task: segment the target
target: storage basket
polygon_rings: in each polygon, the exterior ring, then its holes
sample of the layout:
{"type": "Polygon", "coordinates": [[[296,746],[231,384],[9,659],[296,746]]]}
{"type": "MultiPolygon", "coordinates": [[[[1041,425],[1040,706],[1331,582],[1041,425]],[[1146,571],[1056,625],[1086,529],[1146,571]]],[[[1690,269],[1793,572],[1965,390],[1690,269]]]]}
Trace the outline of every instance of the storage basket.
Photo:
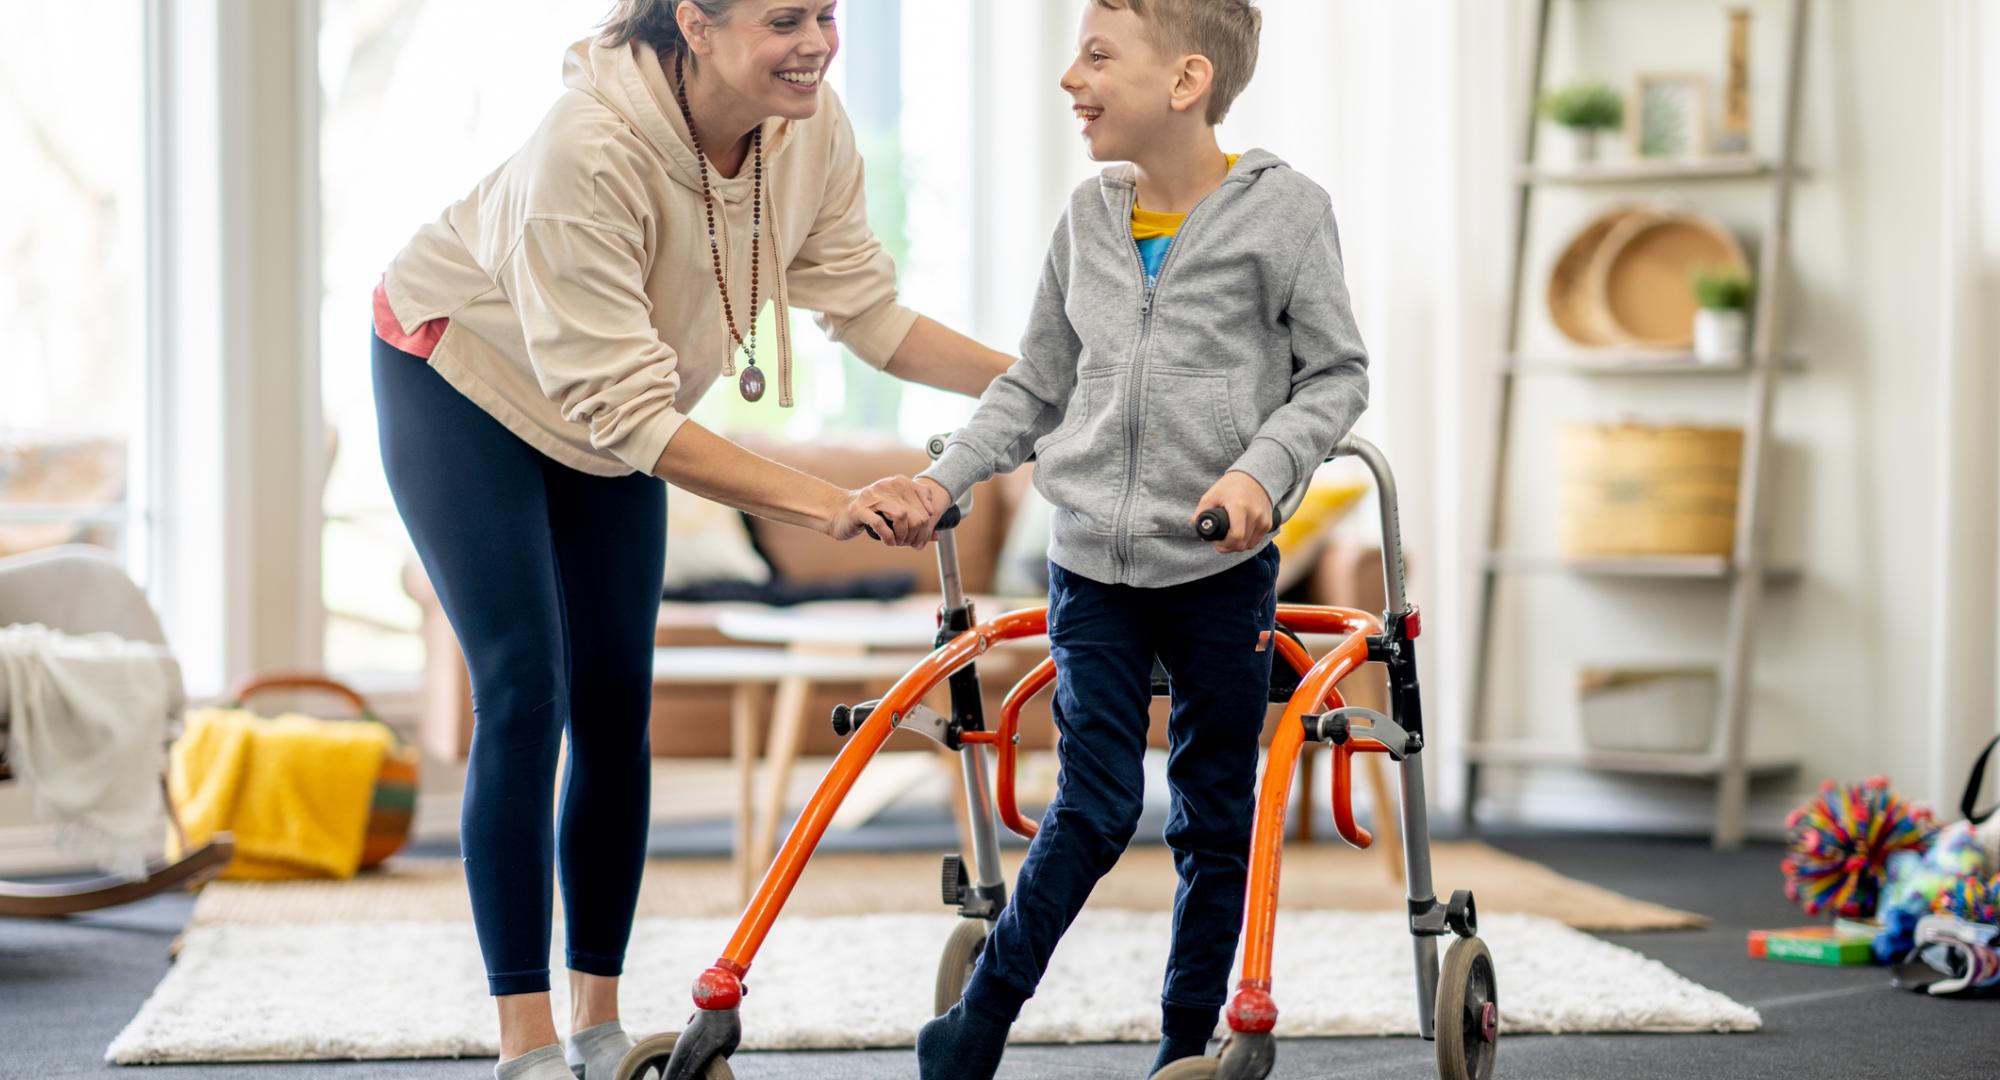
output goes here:
{"type": "Polygon", "coordinates": [[[1558,433],[1558,456],[1561,471],[1560,546],[1566,556],[1729,555],[1733,550],[1742,442],[1741,430],[1687,426],[1653,426],[1629,424],[1565,424],[1558,433]]]}
{"type": "Polygon", "coordinates": [[[1698,753],[1710,748],[1720,687],[1716,670],[1710,667],[1641,667],[1607,666],[1582,668],[1577,675],[1576,694],[1585,743],[1593,749],[1667,753],[1698,753]]]}

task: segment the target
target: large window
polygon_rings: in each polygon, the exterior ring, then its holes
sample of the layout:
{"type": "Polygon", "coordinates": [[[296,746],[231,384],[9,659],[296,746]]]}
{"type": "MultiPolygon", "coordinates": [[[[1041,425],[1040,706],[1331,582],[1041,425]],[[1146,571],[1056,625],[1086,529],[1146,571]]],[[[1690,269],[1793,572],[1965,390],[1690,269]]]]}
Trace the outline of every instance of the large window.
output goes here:
{"type": "MultiPolygon", "coordinates": [[[[409,546],[386,490],[377,450],[367,353],[369,296],[384,267],[413,231],[462,195],[520,144],[559,93],[563,48],[591,32],[608,7],[604,0],[323,0],[319,63],[323,92],[321,167],[324,260],[322,391],[338,445],[324,498],[323,572],[328,666],[337,671],[410,671],[422,664],[416,608],[400,587],[409,546]]],[[[966,326],[971,308],[971,284],[961,270],[973,187],[965,141],[972,93],[954,56],[970,37],[971,4],[922,0],[854,0],[839,9],[843,43],[828,80],[844,98],[868,166],[871,221],[898,262],[906,302],[950,325],[966,326]]],[[[797,407],[779,410],[774,394],[753,405],[739,400],[725,379],[693,412],[695,419],[726,434],[759,433],[806,439],[849,430],[893,434],[911,442],[969,416],[970,400],[903,384],[867,368],[825,339],[808,315],[795,316],[797,407]]],[[[773,340],[768,310],[761,338],[773,340]]]]}
{"type": "Polygon", "coordinates": [[[0,556],[68,542],[94,542],[124,550],[135,571],[143,571],[148,367],[145,358],[145,14],[141,0],[29,0],[6,5],[7,32],[0,36],[0,160],[5,163],[5,211],[0,213],[0,556]]]}

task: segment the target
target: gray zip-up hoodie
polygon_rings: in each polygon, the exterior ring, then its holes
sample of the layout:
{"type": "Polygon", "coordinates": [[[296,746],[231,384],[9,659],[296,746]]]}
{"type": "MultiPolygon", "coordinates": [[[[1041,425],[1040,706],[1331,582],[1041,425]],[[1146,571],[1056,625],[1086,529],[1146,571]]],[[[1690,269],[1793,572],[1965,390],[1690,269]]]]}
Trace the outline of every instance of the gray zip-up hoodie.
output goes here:
{"type": "Polygon", "coordinates": [[[1226,471],[1240,470],[1260,482],[1281,518],[1295,509],[1314,470],[1363,412],[1367,399],[1367,357],[1350,311],[1331,202],[1323,190],[1267,151],[1243,153],[1221,186],[1198,203],[1179,230],[1151,289],[1129,226],[1137,188],[1132,166],[1117,166],[1077,187],[1053,239],[1017,364],[990,385],[971,420],[952,435],[942,456],[925,472],[957,498],[976,482],[1037,456],[1035,484],[1055,508],[1049,558],[1069,571],[1104,583],[1163,588],[1221,572],[1256,553],[1218,554],[1188,523],[1202,496],[1226,471]]]}

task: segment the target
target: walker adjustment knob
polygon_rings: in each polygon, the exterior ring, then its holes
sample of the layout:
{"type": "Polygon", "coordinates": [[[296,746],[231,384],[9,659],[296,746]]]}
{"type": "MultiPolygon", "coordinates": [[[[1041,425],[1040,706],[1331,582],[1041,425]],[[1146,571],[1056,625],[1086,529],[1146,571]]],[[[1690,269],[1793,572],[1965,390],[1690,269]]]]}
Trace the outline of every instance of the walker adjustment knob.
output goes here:
{"type": "Polygon", "coordinates": [[[838,704],[831,710],[831,725],[836,735],[843,738],[851,734],[861,726],[879,703],[879,700],[866,702],[853,706],[838,704]]]}

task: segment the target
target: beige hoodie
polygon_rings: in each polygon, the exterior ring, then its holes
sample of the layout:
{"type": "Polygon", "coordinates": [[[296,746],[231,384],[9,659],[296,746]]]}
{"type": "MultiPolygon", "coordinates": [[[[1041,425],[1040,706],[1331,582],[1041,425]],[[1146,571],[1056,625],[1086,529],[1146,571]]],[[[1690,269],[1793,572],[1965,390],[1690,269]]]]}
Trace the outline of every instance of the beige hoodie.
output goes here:
{"type": "MultiPolygon", "coordinates": [[[[429,361],[450,383],[531,445],[578,471],[609,476],[651,471],[667,443],[720,373],[733,373],[732,351],[711,261],[699,175],[690,137],[659,59],[645,43],[610,49],[587,40],[570,47],[565,63],[566,91],[520,150],[411,240],[386,271],[386,296],[406,333],[441,316],[450,323],[429,361]]],[[[765,168],[760,298],[812,308],[831,337],[877,368],[884,367],[917,318],[896,301],[895,268],[866,223],[862,164],[846,114],[832,90],[822,86],[818,111],[810,120],[768,120],[763,129],[765,168]]],[[[710,172],[726,274],[739,329],[748,303],[752,180],[748,162],[735,179],[710,172]]],[[[779,318],[779,405],[791,406],[788,320],[779,318]]]]}

